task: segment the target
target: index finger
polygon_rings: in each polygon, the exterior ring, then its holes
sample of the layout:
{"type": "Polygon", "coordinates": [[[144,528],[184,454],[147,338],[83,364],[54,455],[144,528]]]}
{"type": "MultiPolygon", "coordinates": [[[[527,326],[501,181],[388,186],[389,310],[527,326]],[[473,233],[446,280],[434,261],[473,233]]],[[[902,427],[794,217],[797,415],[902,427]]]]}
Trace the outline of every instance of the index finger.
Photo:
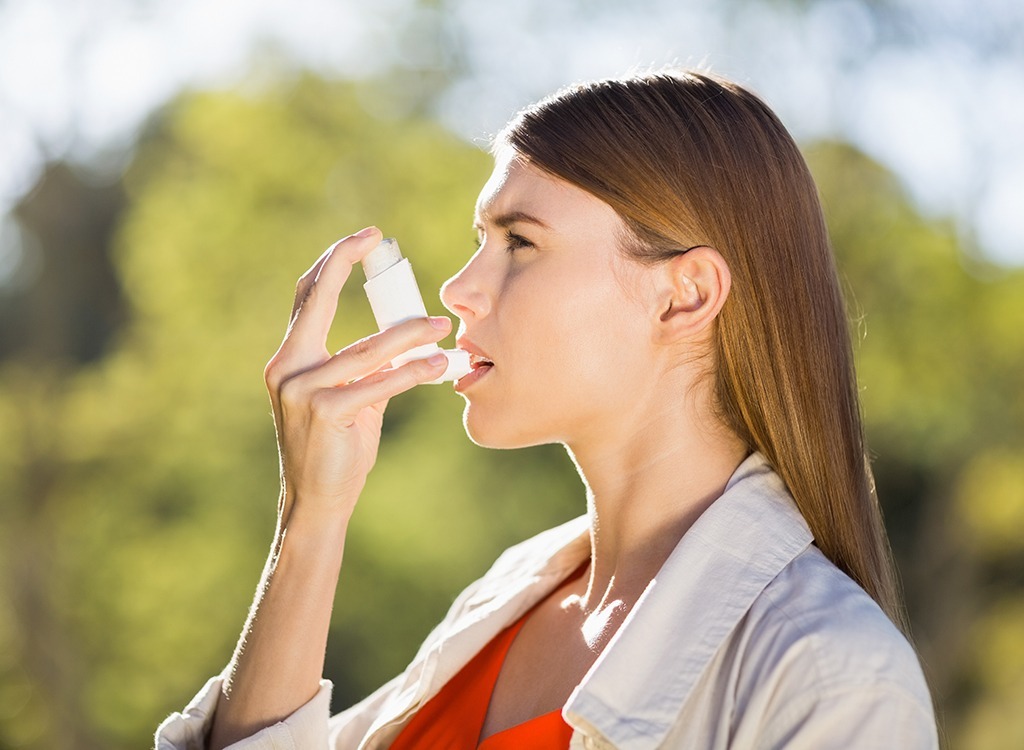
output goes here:
{"type": "Polygon", "coordinates": [[[382,235],[376,227],[368,227],[337,242],[301,281],[297,289],[293,314],[283,345],[318,356],[325,351],[327,336],[338,306],[338,297],[351,272],[353,265],[358,262],[380,242],[382,235]]]}

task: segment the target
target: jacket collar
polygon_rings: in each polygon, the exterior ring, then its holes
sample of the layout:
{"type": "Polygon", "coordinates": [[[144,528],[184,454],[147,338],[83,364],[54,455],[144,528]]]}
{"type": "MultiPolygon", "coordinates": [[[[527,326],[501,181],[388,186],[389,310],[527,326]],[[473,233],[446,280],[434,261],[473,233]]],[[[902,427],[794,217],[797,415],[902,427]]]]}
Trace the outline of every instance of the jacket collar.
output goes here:
{"type": "MultiPolygon", "coordinates": [[[[761,455],[754,453],[737,468],[723,492],[686,533],[563,709],[567,722],[586,735],[603,735],[613,746],[624,749],[657,746],[667,734],[709,662],[767,584],[814,540],[808,527],[780,479],[761,455]]],[[[555,588],[590,552],[588,517],[582,516],[507,550],[427,640],[405,674],[396,680],[391,696],[374,721],[360,747],[378,747],[414,708],[434,693],[488,641],[555,588]]]]}
{"type": "Polygon", "coordinates": [[[360,744],[360,749],[382,747],[390,741],[414,710],[433,695],[494,637],[557,587],[590,553],[589,518],[581,516],[506,550],[483,578],[472,584],[454,604],[448,616],[428,637],[407,670],[394,681],[390,694],[360,744]]]}
{"type": "Polygon", "coordinates": [[[755,452],[738,467],[722,495],[699,518],[681,540],[585,678],[571,696],[563,712],[569,723],[587,734],[600,733],[616,747],[657,746],[666,735],[708,664],[766,586],[813,541],[811,532],[784,485],[763,456],[755,452]]]}

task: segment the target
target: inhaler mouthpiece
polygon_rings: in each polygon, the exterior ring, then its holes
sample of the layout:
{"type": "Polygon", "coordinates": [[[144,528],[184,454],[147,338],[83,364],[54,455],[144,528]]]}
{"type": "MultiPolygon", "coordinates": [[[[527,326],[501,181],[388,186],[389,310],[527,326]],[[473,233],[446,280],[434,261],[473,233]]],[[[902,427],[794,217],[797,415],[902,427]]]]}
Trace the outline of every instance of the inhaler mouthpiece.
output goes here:
{"type": "MultiPolygon", "coordinates": [[[[410,319],[427,317],[425,306],[408,259],[404,258],[395,239],[386,237],[362,261],[362,266],[367,279],[364,288],[379,329],[383,331],[410,319]]],[[[471,371],[470,354],[462,350],[442,350],[435,344],[431,343],[415,347],[393,359],[391,363],[394,368],[413,360],[424,359],[439,351],[443,351],[448,360],[447,368],[440,378],[428,382],[433,383],[448,382],[459,379],[471,371]]]]}

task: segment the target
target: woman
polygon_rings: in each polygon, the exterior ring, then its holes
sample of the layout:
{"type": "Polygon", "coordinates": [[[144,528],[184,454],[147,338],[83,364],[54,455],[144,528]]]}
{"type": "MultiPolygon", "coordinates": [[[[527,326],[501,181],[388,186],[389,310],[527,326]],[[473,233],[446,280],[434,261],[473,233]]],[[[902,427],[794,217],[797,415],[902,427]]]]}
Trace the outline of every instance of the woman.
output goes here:
{"type": "Polygon", "coordinates": [[[455,385],[466,401],[465,430],[479,445],[507,448],[555,442],[565,444],[587,487],[587,515],[513,548],[461,595],[407,670],[357,706],[328,721],[329,684],[320,681],[330,614],[348,522],[375,457],[387,399],[440,375],[443,357],[381,369],[400,352],[449,334],[447,318],[412,320],[330,355],[324,341],[350,268],[379,242],[373,227],[338,242],[301,278],[286,339],[266,368],[280,446],[282,483],[278,533],[248,622],[229,668],[158,731],[158,747],[402,748],[453,747],[764,748],[937,747],[931,703],[915,654],[900,632],[901,606],[865,453],[844,305],[814,184],[791,137],[762,101],[736,85],[699,73],[662,73],[572,87],[520,113],[497,139],[495,169],[475,208],[480,249],[442,291],[443,302],[461,321],[458,345],[473,354],[475,370],[455,385]]]}

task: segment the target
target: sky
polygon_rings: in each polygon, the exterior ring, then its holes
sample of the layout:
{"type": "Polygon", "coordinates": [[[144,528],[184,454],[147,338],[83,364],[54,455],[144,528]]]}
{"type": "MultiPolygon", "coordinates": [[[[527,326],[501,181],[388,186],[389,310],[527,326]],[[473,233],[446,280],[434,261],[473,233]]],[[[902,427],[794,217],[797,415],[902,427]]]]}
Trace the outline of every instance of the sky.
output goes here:
{"type": "MultiPolygon", "coordinates": [[[[251,79],[267,61],[285,57],[327,75],[361,78],[390,69],[453,69],[456,74],[438,102],[437,115],[461,136],[482,144],[520,107],[570,82],[666,64],[705,65],[760,92],[800,140],[837,136],[849,140],[896,172],[926,215],[956,217],[967,244],[1003,265],[1024,266],[1024,4],[1018,0],[688,0],[505,0],[446,0],[430,4],[443,10],[415,8],[412,0],[75,0],[0,0],[0,215],[32,184],[45,160],[66,157],[116,166],[145,118],[183,87],[229,87],[251,79]]],[[[8,221],[0,221],[0,277],[16,264],[18,249],[8,221]]],[[[402,108],[401,92],[383,92],[379,107],[402,108]]]]}

